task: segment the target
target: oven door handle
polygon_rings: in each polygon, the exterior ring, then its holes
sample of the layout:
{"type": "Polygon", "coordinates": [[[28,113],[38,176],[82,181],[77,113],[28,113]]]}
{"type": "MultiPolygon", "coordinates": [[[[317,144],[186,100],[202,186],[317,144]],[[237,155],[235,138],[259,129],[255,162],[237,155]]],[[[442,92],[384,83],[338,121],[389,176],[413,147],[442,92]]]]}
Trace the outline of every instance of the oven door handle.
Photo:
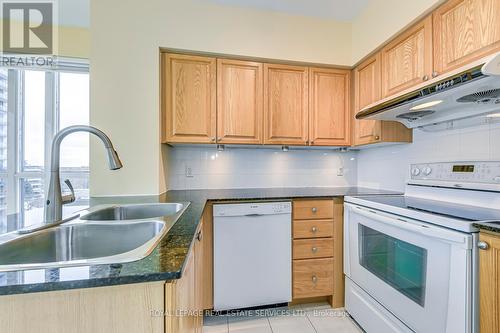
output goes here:
{"type": "Polygon", "coordinates": [[[365,217],[397,228],[406,230],[421,234],[431,238],[438,239],[450,243],[455,243],[464,245],[467,248],[473,248],[468,236],[462,233],[428,225],[421,224],[415,220],[403,218],[397,218],[380,213],[357,206],[353,206],[357,209],[355,212],[365,217]]]}

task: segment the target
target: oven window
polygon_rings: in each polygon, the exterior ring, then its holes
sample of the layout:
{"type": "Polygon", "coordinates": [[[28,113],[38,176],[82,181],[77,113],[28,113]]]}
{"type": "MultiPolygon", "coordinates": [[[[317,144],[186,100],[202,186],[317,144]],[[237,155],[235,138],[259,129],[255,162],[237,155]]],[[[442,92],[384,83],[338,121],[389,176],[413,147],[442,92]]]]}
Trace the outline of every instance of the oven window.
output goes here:
{"type": "Polygon", "coordinates": [[[360,248],[360,265],[397,290],[401,293],[420,305],[424,307],[425,295],[426,267],[427,250],[387,235],[360,224],[359,226],[360,248]]]}

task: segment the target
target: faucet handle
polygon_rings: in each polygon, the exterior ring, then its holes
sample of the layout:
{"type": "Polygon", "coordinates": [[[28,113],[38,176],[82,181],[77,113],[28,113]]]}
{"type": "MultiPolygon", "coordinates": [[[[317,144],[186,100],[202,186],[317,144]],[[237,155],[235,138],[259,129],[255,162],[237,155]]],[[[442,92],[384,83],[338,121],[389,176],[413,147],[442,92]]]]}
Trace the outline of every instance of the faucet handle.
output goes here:
{"type": "Polygon", "coordinates": [[[65,195],[62,196],[62,203],[65,204],[72,203],[76,201],[74,189],[69,179],[64,180],[64,182],[67,185],[71,192],[71,194],[65,195]]]}

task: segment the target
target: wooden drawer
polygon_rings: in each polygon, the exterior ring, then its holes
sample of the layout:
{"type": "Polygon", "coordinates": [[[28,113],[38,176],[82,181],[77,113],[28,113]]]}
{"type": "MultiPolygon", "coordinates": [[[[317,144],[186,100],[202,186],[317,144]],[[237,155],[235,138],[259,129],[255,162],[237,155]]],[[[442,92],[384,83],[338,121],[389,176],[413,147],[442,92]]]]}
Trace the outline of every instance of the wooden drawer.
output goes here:
{"type": "Polygon", "coordinates": [[[334,220],[293,220],[293,239],[310,238],[324,238],[333,236],[334,224],[334,220]]]}
{"type": "Polygon", "coordinates": [[[296,219],[333,219],[333,200],[299,200],[293,202],[293,218],[296,219]]]}
{"type": "Polygon", "coordinates": [[[322,296],[331,295],[333,294],[333,258],[328,258],[326,259],[294,260],[293,263],[293,298],[301,298],[322,296]]]}
{"type": "Polygon", "coordinates": [[[320,258],[333,257],[333,238],[324,238],[320,239],[309,239],[293,240],[293,259],[309,259],[320,258]]]}

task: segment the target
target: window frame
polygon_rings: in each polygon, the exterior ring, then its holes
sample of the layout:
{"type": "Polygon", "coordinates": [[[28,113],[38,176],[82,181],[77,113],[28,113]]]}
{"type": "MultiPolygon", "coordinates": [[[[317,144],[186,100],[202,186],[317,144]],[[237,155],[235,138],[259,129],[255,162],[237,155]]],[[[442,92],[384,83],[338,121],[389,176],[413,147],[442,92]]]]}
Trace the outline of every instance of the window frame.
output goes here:
{"type": "MultiPolygon", "coordinates": [[[[6,199],[7,207],[6,216],[12,214],[19,214],[19,226],[24,226],[24,205],[21,186],[22,180],[33,179],[41,179],[44,185],[44,199],[47,194],[50,177],[50,160],[52,139],[59,130],[60,108],[60,73],[72,73],[89,74],[89,63],[87,59],[65,58],[59,58],[57,67],[49,70],[45,69],[24,67],[14,68],[8,68],[7,91],[8,104],[7,109],[7,172],[0,171],[0,178],[6,179],[6,199]],[[23,170],[24,144],[24,123],[25,107],[24,103],[25,79],[24,75],[26,70],[37,70],[45,73],[45,105],[44,109],[45,115],[44,148],[44,167],[42,171],[27,171],[23,170]]],[[[63,175],[74,175],[82,177],[88,177],[90,172],[62,172],[63,175]]]]}

